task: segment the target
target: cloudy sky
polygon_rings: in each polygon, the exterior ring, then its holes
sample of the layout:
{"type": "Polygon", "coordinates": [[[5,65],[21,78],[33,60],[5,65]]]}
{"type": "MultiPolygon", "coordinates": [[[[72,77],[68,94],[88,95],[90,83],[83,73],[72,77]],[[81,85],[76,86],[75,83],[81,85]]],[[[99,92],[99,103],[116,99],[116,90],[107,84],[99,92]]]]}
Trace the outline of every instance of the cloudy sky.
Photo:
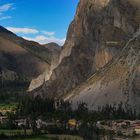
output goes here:
{"type": "Polygon", "coordinates": [[[63,44],[65,40],[68,27],[74,16],[78,2],[80,0],[0,0],[0,25],[1,25],[12,31],[18,35],[30,40],[33,40],[43,44],[50,42],[55,42],[61,45],[63,44]]]}

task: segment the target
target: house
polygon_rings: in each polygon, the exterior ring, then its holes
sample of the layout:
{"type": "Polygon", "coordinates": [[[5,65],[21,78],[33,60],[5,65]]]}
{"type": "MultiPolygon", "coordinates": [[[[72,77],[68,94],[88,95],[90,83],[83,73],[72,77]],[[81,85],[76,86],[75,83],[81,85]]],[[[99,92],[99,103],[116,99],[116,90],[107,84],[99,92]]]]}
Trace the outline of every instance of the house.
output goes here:
{"type": "Polygon", "coordinates": [[[135,127],[134,125],[134,130],[136,134],[140,135],[140,125],[136,125],[135,127]]]}
{"type": "Polygon", "coordinates": [[[68,120],[68,121],[67,125],[68,123],[68,127],[71,131],[72,130],[78,129],[79,124],[77,120],[75,119],[72,119],[68,120]]]}
{"type": "Polygon", "coordinates": [[[47,122],[40,119],[39,118],[36,122],[38,130],[39,129],[44,128],[50,126],[56,126],[56,122],[53,121],[47,122]]]}
{"type": "Polygon", "coordinates": [[[3,115],[0,111],[0,124],[3,124],[7,122],[8,120],[7,116],[3,115]]]}
{"type": "Polygon", "coordinates": [[[7,122],[8,120],[9,119],[5,116],[0,116],[0,124],[3,124],[7,122]]]}
{"type": "Polygon", "coordinates": [[[36,122],[38,130],[39,129],[40,129],[47,126],[47,123],[46,122],[41,120],[42,119],[38,119],[36,122]]]}
{"type": "Polygon", "coordinates": [[[19,128],[20,127],[26,126],[26,119],[18,119],[20,120],[15,120],[15,122],[19,128]]]}

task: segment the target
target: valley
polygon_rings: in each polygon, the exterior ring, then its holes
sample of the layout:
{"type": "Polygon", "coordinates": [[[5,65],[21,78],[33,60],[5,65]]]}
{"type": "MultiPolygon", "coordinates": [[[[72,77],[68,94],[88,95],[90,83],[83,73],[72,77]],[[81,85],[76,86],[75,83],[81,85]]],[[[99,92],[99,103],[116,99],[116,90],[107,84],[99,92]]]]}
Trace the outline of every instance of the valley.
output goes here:
{"type": "MultiPolygon", "coordinates": [[[[56,31],[51,32],[43,30],[45,22],[43,17],[43,23],[40,19],[35,21],[33,27],[40,25],[40,28],[27,28],[9,27],[0,25],[0,140],[51,140],[140,140],[140,2],[137,0],[79,0],[74,17],[68,28],[66,38],[60,39],[63,36],[57,32],[63,32],[64,25],[61,27],[57,18],[57,22],[50,20],[50,25],[58,23],[56,31]]],[[[43,8],[45,4],[38,4],[34,1],[35,5],[30,5],[33,9],[37,6],[41,8],[40,11],[46,12],[44,15],[48,13],[47,8],[43,8]]],[[[0,5],[0,22],[2,16],[13,4],[4,7],[0,5]]],[[[53,10],[60,16],[60,9],[56,12],[57,5],[53,10]]],[[[52,19],[54,15],[50,13],[47,17],[52,19]]],[[[29,9],[25,6],[24,12],[29,9]]],[[[38,18],[42,17],[40,12],[38,18]]],[[[29,20],[31,22],[35,19],[33,18],[29,20]]],[[[36,17],[35,12],[31,13],[36,17]]],[[[49,26],[49,19],[46,26],[49,26]]],[[[65,20],[61,23],[65,24],[65,20]]],[[[64,20],[68,19],[65,16],[64,20]]]]}

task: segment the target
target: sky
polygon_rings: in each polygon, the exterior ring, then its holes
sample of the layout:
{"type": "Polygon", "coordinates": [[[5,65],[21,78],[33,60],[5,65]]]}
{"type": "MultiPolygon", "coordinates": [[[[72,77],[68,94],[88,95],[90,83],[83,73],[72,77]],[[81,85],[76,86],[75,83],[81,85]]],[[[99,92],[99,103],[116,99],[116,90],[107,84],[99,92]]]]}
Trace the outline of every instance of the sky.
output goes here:
{"type": "Polygon", "coordinates": [[[42,44],[45,44],[51,42],[55,42],[59,44],[59,45],[63,45],[64,41],[65,41],[68,28],[70,23],[73,19],[75,14],[77,5],[79,0],[0,0],[0,25],[3,26],[9,30],[26,39],[36,41],[42,44]]]}

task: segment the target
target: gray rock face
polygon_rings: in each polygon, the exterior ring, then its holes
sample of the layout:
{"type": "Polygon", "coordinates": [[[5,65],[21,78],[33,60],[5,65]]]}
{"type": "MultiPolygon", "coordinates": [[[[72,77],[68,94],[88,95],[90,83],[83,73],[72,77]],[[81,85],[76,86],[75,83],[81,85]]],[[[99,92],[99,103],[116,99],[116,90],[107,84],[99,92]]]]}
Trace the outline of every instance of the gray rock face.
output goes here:
{"type": "MultiPolygon", "coordinates": [[[[67,95],[71,96],[70,92],[74,90],[79,84],[85,81],[89,78],[95,73],[99,73],[101,69],[105,67],[107,63],[112,63],[113,59],[117,57],[122,51],[125,45],[136,31],[139,27],[140,22],[139,18],[140,12],[139,8],[140,6],[138,1],[134,0],[118,0],[80,0],[75,17],[70,26],[68,32],[67,38],[65,44],[62,49],[58,62],[54,67],[51,72],[50,77],[41,88],[34,92],[34,96],[39,95],[43,97],[48,97],[52,98],[56,97],[59,98],[63,97],[67,97],[67,95]]],[[[115,83],[113,83],[110,87],[113,93],[115,83]]],[[[139,74],[137,74],[137,78],[139,81],[139,74]]],[[[135,87],[138,87],[137,83],[135,87]]],[[[98,88],[98,85],[94,87],[98,88]]],[[[80,100],[83,98],[81,96],[80,100]]]]}
{"type": "Polygon", "coordinates": [[[140,102],[140,95],[139,97],[140,90],[139,86],[140,88],[139,82],[140,84],[140,79],[139,75],[140,75],[139,69],[140,63],[140,31],[138,37],[136,37],[136,41],[134,38],[129,40],[127,44],[123,49],[122,51],[112,62],[101,69],[87,80],[81,84],[67,95],[67,96],[64,97],[64,100],[68,100],[72,101],[74,109],[75,108],[77,107],[77,103],[84,102],[88,104],[89,109],[93,110],[94,109],[98,109],[99,106],[105,106],[106,104],[113,105],[111,106],[116,105],[122,103],[125,109],[126,108],[134,108],[138,111],[140,106],[139,100],[140,102]]]}

